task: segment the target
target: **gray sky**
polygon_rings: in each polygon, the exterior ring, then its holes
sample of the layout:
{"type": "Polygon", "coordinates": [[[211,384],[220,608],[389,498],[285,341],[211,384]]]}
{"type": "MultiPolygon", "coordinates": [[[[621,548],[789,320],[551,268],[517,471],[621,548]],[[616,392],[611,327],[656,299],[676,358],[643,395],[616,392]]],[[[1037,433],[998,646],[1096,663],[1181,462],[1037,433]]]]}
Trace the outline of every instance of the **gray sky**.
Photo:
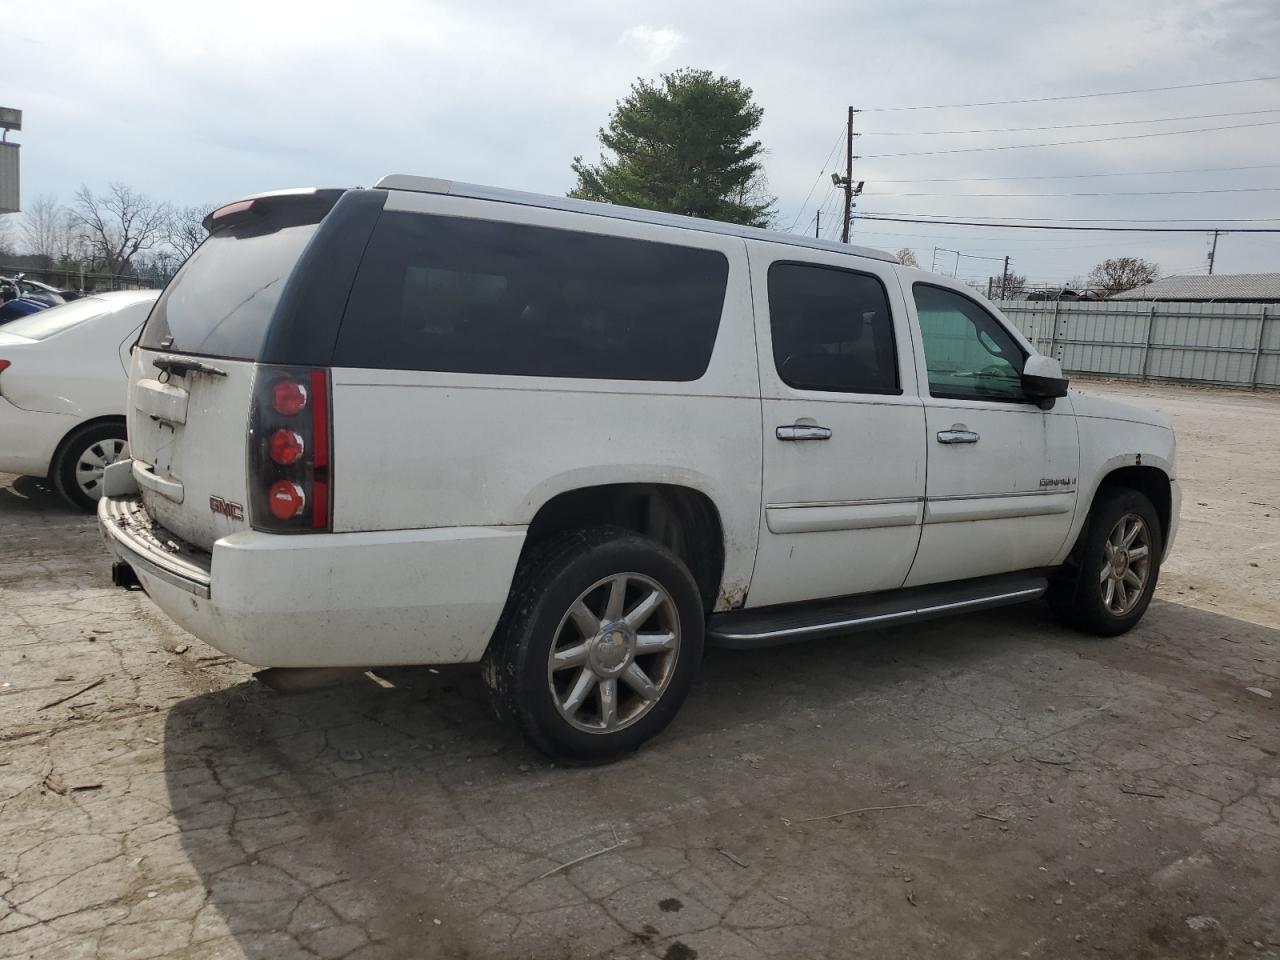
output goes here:
{"type": "MultiPolygon", "coordinates": [[[[747,82],[765,111],[762,138],[781,228],[812,229],[815,205],[836,209],[825,159],[840,135],[845,108],[1003,100],[1184,84],[1280,74],[1280,13],[1275,0],[1148,0],[1036,3],[984,0],[906,4],[722,2],[489,4],[382,0],[338,4],[227,0],[214,3],[32,3],[0,0],[5,29],[3,104],[23,108],[23,200],[49,192],[67,200],[82,181],[97,189],[116,179],[178,204],[216,201],[280,186],[369,184],[386,172],[417,173],[553,193],[569,188],[573,155],[597,156],[596,131],[633,79],[688,65],[712,69],[747,82]]],[[[1219,173],[951,183],[886,183],[891,179],[1034,176],[1280,164],[1280,125],[1046,148],[871,159],[872,155],[1092,138],[1280,120],[1280,81],[1145,94],[971,109],[871,112],[859,115],[855,178],[868,181],[860,210],[955,216],[1111,218],[1280,218],[1280,191],[1153,196],[1029,197],[1024,194],[1280,187],[1280,167],[1219,173]],[[1276,113],[1175,122],[1005,133],[888,136],[884,133],[1108,122],[1271,109],[1276,113]],[[957,193],[1010,193],[1012,197],[957,197],[957,193]]],[[[894,250],[910,245],[927,269],[935,245],[984,256],[1012,255],[1014,269],[1036,280],[1065,280],[1109,255],[1145,255],[1169,272],[1204,272],[1204,236],[1053,234],[862,222],[854,227],[857,241],[894,250]]],[[[1280,271],[1280,235],[1223,237],[1219,243],[1217,272],[1280,271]]],[[[999,264],[965,257],[959,275],[983,277],[999,264]]],[[[938,267],[950,272],[956,259],[939,254],[938,267]]]]}

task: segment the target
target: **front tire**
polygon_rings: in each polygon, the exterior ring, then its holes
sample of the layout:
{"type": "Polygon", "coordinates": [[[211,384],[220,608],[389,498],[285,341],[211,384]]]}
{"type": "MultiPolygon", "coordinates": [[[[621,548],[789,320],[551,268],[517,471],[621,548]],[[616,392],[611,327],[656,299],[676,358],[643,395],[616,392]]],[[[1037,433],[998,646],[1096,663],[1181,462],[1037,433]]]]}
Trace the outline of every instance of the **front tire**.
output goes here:
{"type": "Polygon", "coordinates": [[[521,561],[512,591],[485,660],[484,671],[498,713],[515,724],[535,747],[555,758],[580,763],[601,763],[632,752],[667,727],[688,694],[703,652],[704,617],[697,585],[684,563],[662,544],[645,537],[611,527],[569,531],[534,547],[521,561]]]}
{"type": "Polygon", "coordinates": [[[50,475],[55,487],[65,500],[73,506],[87,512],[94,512],[101,497],[103,474],[107,466],[128,454],[125,423],[106,422],[86,425],[75,430],[64,440],[52,465],[50,475]]]}
{"type": "Polygon", "coordinates": [[[1141,492],[1125,488],[1110,488],[1098,493],[1080,541],[1070,561],[1071,566],[1053,586],[1049,595],[1050,607],[1065,624],[1078,630],[1107,638],[1125,633],[1138,623],[1146,611],[1156,586],[1163,549],[1163,535],[1158,515],[1151,501],[1141,492]]]}

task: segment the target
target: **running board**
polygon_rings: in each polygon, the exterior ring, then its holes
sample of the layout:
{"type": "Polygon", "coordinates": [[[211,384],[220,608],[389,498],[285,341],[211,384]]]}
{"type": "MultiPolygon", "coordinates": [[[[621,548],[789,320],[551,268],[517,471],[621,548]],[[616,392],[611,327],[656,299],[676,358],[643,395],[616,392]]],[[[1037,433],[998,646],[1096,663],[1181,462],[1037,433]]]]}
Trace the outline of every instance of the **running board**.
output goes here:
{"type": "Polygon", "coordinates": [[[708,644],[735,649],[749,649],[783,644],[924,620],[956,613],[973,612],[1033,600],[1043,595],[1048,587],[1048,575],[1041,571],[1027,571],[1019,573],[1002,575],[867,594],[844,598],[736,611],[711,615],[707,627],[708,644]]]}

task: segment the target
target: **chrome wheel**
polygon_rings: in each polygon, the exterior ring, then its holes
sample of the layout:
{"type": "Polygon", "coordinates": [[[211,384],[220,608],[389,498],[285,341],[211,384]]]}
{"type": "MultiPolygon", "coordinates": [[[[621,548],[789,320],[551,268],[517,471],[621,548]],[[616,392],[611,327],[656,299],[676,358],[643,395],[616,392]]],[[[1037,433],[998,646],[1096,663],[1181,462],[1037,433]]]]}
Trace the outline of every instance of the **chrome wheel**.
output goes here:
{"type": "Polygon", "coordinates": [[[1099,584],[1104,608],[1111,614],[1118,617],[1126,615],[1137,605],[1146,587],[1151,568],[1151,536],[1145,521],[1135,514],[1124,514],[1116,524],[1104,544],[1104,558],[1099,577],[1099,584]]]}
{"type": "Polygon", "coordinates": [[[82,451],[76,462],[75,471],[75,481],[81,492],[92,500],[100,500],[103,475],[106,467],[121,458],[127,448],[126,440],[119,438],[109,438],[93,443],[82,451]]]}
{"type": "Polygon", "coordinates": [[[679,655],[681,634],[678,611],[670,593],[659,583],[638,573],[622,573],[599,580],[580,595],[561,620],[548,657],[547,676],[554,703],[563,718],[575,728],[591,733],[611,733],[635,723],[655,706],[671,682],[679,655]]]}

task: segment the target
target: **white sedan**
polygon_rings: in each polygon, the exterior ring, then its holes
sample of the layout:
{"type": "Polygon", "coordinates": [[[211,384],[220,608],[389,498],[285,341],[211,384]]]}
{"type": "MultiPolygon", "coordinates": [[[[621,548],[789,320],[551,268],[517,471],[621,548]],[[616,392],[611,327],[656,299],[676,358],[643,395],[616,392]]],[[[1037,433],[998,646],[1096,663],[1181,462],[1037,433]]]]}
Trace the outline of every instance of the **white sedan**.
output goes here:
{"type": "Polygon", "coordinates": [[[127,453],[125,418],[129,351],[160,291],[146,290],[95,294],[27,316],[0,327],[0,472],[49,477],[63,497],[83,510],[95,509],[105,466],[127,453]]]}

